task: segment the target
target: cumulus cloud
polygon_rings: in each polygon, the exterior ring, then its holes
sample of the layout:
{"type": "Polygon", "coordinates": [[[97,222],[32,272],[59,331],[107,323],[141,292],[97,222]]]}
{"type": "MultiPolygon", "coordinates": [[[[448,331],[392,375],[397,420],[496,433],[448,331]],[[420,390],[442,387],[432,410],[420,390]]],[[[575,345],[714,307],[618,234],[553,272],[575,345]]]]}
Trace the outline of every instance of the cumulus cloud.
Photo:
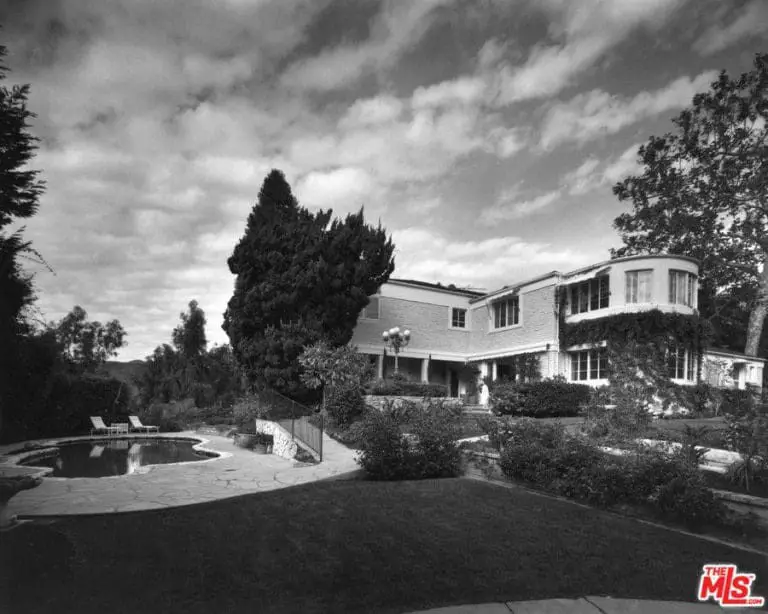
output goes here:
{"type": "Polygon", "coordinates": [[[479,240],[453,240],[433,230],[412,227],[393,232],[393,238],[397,248],[397,265],[396,276],[484,288],[490,290],[552,270],[568,271],[599,259],[599,255],[583,249],[577,250],[555,246],[546,242],[528,241],[516,236],[493,237],[479,240]]]}
{"type": "Polygon", "coordinates": [[[713,55],[737,43],[762,35],[768,34],[768,4],[763,0],[755,0],[737,9],[736,14],[727,24],[717,23],[708,28],[695,42],[693,46],[696,51],[705,56],[713,55]]]}
{"type": "Polygon", "coordinates": [[[519,190],[515,187],[502,193],[495,204],[483,210],[480,216],[480,222],[485,225],[491,226],[502,222],[521,218],[536,214],[549,207],[559,199],[562,195],[560,190],[553,190],[532,198],[521,199],[519,190]]]}
{"type": "Polygon", "coordinates": [[[638,160],[638,154],[639,144],[635,144],[627,148],[622,154],[603,163],[596,156],[591,156],[575,169],[563,175],[561,183],[563,189],[569,194],[574,196],[583,195],[605,187],[609,188],[626,177],[641,171],[643,167],[638,160]]]}
{"type": "Polygon", "coordinates": [[[550,31],[557,44],[541,44],[534,46],[522,66],[512,66],[504,62],[498,63],[501,56],[497,48],[487,49],[483,59],[485,63],[493,65],[493,59],[497,60],[498,74],[495,85],[497,104],[504,105],[520,101],[555,95],[573,83],[578,76],[589,69],[613,47],[624,40],[629,33],[639,28],[654,29],[661,27],[686,0],[615,0],[608,2],[601,0],[588,0],[577,2],[566,0],[546,0],[536,5],[548,13],[551,20],[550,31]]]}
{"type": "Polygon", "coordinates": [[[550,149],[564,142],[574,141],[581,143],[616,132],[643,119],[689,104],[696,93],[707,90],[718,74],[714,71],[706,71],[693,78],[680,77],[659,90],[651,92],[642,92],[631,98],[618,97],[598,89],[578,95],[567,102],[556,104],[550,109],[542,123],[540,145],[543,149],[550,149]]]}

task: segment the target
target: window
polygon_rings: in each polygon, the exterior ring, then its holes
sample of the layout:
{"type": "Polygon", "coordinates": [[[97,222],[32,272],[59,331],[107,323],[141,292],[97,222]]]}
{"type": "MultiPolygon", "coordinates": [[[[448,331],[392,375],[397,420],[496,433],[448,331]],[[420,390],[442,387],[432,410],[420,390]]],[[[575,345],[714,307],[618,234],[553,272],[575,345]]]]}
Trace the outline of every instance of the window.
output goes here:
{"type": "Polygon", "coordinates": [[[379,319],[379,296],[370,296],[368,305],[364,309],[362,317],[366,319],[379,319]]]}
{"type": "Polygon", "coordinates": [[[681,304],[686,306],[693,307],[695,303],[696,289],[696,276],[691,273],[684,271],[671,270],[669,273],[669,304],[681,304]]]}
{"type": "Polygon", "coordinates": [[[571,286],[570,293],[571,314],[582,313],[591,310],[603,309],[609,306],[609,276],[601,276],[594,279],[571,286]]]}
{"type": "Polygon", "coordinates": [[[466,316],[467,310],[460,308],[452,308],[451,326],[455,328],[466,328],[466,316]]]}
{"type": "Polygon", "coordinates": [[[584,350],[571,353],[571,381],[588,380],[608,379],[608,359],[605,349],[597,349],[593,350],[584,350]]]}
{"type": "Polygon", "coordinates": [[[626,303],[648,303],[652,302],[652,270],[638,270],[636,271],[628,271],[626,274],[626,303]]]}
{"type": "Polygon", "coordinates": [[[519,324],[519,297],[514,297],[501,301],[497,302],[493,305],[494,317],[494,328],[502,328],[519,324]]]}
{"type": "Polygon", "coordinates": [[[681,346],[673,346],[668,351],[668,376],[673,379],[678,379],[690,381],[695,381],[695,358],[691,351],[681,346]]]}

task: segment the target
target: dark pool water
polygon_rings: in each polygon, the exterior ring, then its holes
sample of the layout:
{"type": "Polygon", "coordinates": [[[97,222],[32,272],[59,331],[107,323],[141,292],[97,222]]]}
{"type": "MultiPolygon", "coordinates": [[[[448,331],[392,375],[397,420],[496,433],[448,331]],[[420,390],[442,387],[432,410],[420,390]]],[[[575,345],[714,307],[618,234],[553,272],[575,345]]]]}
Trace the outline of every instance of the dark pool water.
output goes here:
{"type": "Polygon", "coordinates": [[[199,461],[218,456],[214,453],[197,451],[192,447],[200,442],[188,440],[156,439],[112,439],[64,444],[49,453],[29,457],[20,463],[22,465],[53,468],[53,473],[49,476],[67,478],[82,477],[93,478],[131,474],[136,472],[140,466],[199,461]]]}

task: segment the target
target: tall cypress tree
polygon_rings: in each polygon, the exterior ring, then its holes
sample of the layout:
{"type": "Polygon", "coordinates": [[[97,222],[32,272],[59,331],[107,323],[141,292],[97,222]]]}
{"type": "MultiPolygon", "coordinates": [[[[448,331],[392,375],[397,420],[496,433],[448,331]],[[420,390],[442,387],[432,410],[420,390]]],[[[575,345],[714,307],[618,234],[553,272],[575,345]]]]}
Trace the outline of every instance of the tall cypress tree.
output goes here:
{"type": "Polygon", "coordinates": [[[299,205],[281,171],[273,170],[264,181],[256,204],[249,215],[245,232],[228,261],[229,269],[236,277],[234,292],[224,316],[223,328],[229,336],[234,355],[252,383],[266,384],[288,394],[300,394],[303,390],[299,376],[298,357],[307,345],[326,337],[335,346],[350,341],[359,314],[368,302],[368,298],[387,280],[394,269],[393,244],[381,227],[374,228],[365,224],[362,210],[343,221],[332,220],[332,211],[320,211],[314,214],[299,205]]]}

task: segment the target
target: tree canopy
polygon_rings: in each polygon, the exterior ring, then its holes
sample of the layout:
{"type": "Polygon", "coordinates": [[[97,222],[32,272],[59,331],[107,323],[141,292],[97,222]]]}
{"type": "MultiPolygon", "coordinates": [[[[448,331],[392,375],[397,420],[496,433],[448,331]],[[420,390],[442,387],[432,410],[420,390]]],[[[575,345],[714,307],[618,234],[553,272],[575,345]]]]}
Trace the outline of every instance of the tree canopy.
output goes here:
{"type": "Polygon", "coordinates": [[[188,305],[189,309],[188,313],[180,312],[181,323],[173,330],[172,337],[173,343],[176,349],[187,358],[193,358],[201,355],[205,353],[207,345],[205,330],[206,320],[205,313],[199,306],[197,300],[193,300],[188,305]]]}
{"type": "Polygon", "coordinates": [[[249,215],[245,232],[228,261],[230,271],[236,276],[234,292],[224,316],[223,328],[229,336],[235,356],[252,383],[264,383],[286,393],[302,391],[298,358],[306,345],[325,339],[333,346],[344,345],[351,339],[358,316],[369,299],[394,271],[393,244],[381,225],[375,228],[365,223],[363,209],[342,219],[332,219],[332,211],[311,212],[300,206],[282,172],[274,169],[265,179],[256,204],[249,215]]]}
{"type": "Polygon", "coordinates": [[[88,321],[87,313],[81,306],[75,306],[72,311],[58,322],[50,325],[63,352],[65,359],[72,365],[86,371],[92,371],[102,365],[110,358],[116,355],[118,350],[124,345],[126,333],[119,321],[114,319],[104,324],[97,321],[88,321]]]}
{"type": "Polygon", "coordinates": [[[733,79],[723,70],[708,92],[695,95],[691,105],[673,119],[675,130],[661,137],[652,136],[638,151],[643,167],[642,173],[628,177],[614,186],[613,190],[620,200],[630,202],[633,210],[617,217],[613,223],[624,243],[624,247],[612,251],[613,256],[664,252],[694,256],[700,260],[700,308],[703,316],[716,319],[721,316],[738,323],[738,310],[745,307],[749,314],[744,351],[750,355],[757,355],[765,318],[768,309],[768,120],[768,54],[757,54],[754,60],[754,69],[733,79]]]}

